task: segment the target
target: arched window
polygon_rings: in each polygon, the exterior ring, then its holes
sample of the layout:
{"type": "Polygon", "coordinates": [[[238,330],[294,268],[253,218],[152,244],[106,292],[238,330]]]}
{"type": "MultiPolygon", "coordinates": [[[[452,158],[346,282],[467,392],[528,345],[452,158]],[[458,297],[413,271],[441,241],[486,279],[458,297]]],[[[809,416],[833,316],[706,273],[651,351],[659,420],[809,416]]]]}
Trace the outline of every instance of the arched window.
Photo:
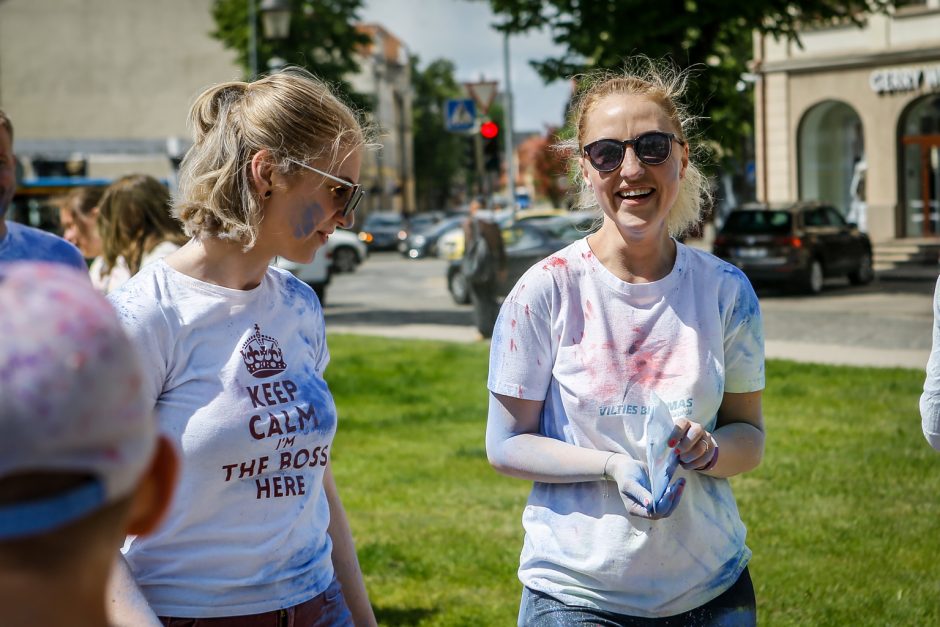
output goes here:
{"type": "Polygon", "coordinates": [[[934,94],[915,100],[901,117],[900,128],[901,182],[900,191],[904,225],[904,235],[914,237],[940,234],[940,95],[934,94]]]}
{"type": "Polygon", "coordinates": [[[864,162],[864,149],[861,119],[851,106],[843,102],[831,100],[815,105],[804,114],[799,127],[798,146],[799,195],[801,200],[818,200],[834,206],[845,216],[849,215],[853,202],[852,182],[858,165],[864,162]]]}

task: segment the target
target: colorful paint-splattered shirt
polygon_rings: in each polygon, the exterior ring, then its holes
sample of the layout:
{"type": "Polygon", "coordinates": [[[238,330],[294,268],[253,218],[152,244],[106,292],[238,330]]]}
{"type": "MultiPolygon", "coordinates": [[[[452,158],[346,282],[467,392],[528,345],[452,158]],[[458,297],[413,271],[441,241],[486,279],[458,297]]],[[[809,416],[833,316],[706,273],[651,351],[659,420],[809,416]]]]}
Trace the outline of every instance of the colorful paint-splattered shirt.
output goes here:
{"type": "MultiPolygon", "coordinates": [[[[492,339],[488,388],[495,393],[544,402],[540,433],[585,448],[625,453],[644,462],[643,431],[653,392],[667,404],[674,418],[684,417],[713,430],[723,394],[757,391],[764,387],[763,333],[758,301],[749,282],[738,269],[702,251],[677,243],[677,259],[669,276],[649,284],[629,284],[612,275],[594,256],[585,238],[530,268],[504,302],[492,339]]],[[[667,519],[650,521],[629,515],[615,488],[602,481],[565,484],[535,483],[522,518],[526,534],[519,571],[523,584],[570,604],[641,617],[663,617],[687,611],[710,601],[733,584],[751,556],[729,482],[680,469],[676,473],[688,481],[677,510],[667,519]]]]}
{"type": "Polygon", "coordinates": [[[322,310],[314,291],[285,271],[270,267],[258,288],[244,291],[225,288],[187,277],[160,260],[148,265],[109,297],[140,352],[145,372],[144,387],[155,410],[161,430],[173,440],[182,456],[181,476],[169,514],[154,536],[128,539],[123,550],[138,583],[157,615],[199,618],[261,613],[302,603],[325,590],[332,580],[331,543],[327,533],[330,512],[322,483],[336,427],[336,407],[323,376],[329,358],[322,310]]]}
{"type": "Polygon", "coordinates": [[[9,261],[45,261],[66,264],[87,273],[88,266],[77,248],[65,240],[53,234],[25,225],[11,221],[6,221],[7,235],[0,240],[0,262],[9,261]]]}

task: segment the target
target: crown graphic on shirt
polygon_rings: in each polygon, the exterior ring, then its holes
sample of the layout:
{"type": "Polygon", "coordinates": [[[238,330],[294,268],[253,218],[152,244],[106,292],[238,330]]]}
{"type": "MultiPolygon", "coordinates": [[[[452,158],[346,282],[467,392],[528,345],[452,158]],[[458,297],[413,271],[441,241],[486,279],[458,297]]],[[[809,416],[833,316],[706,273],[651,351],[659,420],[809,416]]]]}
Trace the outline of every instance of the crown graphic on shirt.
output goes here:
{"type": "Polygon", "coordinates": [[[259,325],[254,324],[254,332],[244,343],[240,351],[244,362],[250,374],[257,378],[265,378],[273,376],[285,370],[287,366],[283,359],[283,354],[276,339],[261,333],[259,325]]]}

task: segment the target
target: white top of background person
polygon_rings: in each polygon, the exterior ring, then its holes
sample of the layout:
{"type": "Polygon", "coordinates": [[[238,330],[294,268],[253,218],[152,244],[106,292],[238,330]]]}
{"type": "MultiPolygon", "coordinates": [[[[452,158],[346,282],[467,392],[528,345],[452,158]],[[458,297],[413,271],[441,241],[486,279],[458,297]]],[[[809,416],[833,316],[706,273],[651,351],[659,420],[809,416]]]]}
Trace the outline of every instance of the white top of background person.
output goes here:
{"type": "Polygon", "coordinates": [[[15,160],[12,147],[14,134],[12,122],[0,109],[0,262],[16,260],[33,260],[58,262],[83,270],[88,269],[80,252],[65,240],[45,231],[14,222],[7,222],[5,216],[16,190],[15,160]]]}
{"type": "Polygon", "coordinates": [[[932,347],[926,368],[926,376],[922,394],[920,398],[919,406],[922,419],[922,431],[929,444],[935,449],[940,451],[940,278],[938,278],[933,299],[933,320],[932,347]]]}
{"type": "Polygon", "coordinates": [[[0,319],[4,328],[0,346],[0,502],[0,625],[7,627],[103,627],[108,624],[105,601],[106,582],[115,560],[115,549],[127,533],[145,534],[154,529],[169,502],[174,482],[176,459],[168,440],[158,437],[152,412],[143,395],[141,370],[133,348],[109,303],[74,269],[50,262],[12,262],[0,265],[0,319]]]}
{"type": "Polygon", "coordinates": [[[744,275],[728,264],[672,239],[696,222],[707,185],[690,158],[683,113],[675,106],[686,76],[659,73],[651,63],[637,75],[599,76],[589,83],[575,111],[575,157],[581,176],[582,206],[600,206],[604,220],[598,231],[535,265],[521,278],[504,303],[493,335],[488,386],[491,392],[486,441],[489,460],[500,472],[535,482],[522,520],[527,533],[518,573],[524,584],[567,605],[628,616],[661,617],[697,610],[736,584],[751,556],[727,477],[756,468],[761,459],[764,439],[760,398],[764,383],[762,326],[756,296],[744,275]],[[651,495],[645,448],[649,410],[665,405],[668,434],[661,439],[678,452],[679,469],[665,458],[664,473],[675,480],[658,501],[651,495]],[[603,150],[589,158],[584,147],[604,139],[603,150]],[[649,133],[658,133],[649,140],[628,142],[649,133]]]}
{"type": "Polygon", "coordinates": [[[326,592],[335,574],[357,625],[375,624],[348,524],[333,478],[328,449],[336,426],[336,410],[322,374],[328,360],[322,311],[313,291],[290,274],[268,265],[275,256],[308,264],[335,228],[352,226],[365,138],[354,113],[307,71],[290,68],[250,83],[232,82],[210,87],[198,97],[189,116],[195,139],[181,166],[179,197],[173,208],[192,240],[171,255],[148,266],[109,296],[150,368],[144,379],[163,431],[179,442],[183,459],[179,493],[159,534],[141,541],[128,539],[125,556],[158,615],[191,618],[262,614],[293,608],[324,597],[342,605],[326,592]]]}

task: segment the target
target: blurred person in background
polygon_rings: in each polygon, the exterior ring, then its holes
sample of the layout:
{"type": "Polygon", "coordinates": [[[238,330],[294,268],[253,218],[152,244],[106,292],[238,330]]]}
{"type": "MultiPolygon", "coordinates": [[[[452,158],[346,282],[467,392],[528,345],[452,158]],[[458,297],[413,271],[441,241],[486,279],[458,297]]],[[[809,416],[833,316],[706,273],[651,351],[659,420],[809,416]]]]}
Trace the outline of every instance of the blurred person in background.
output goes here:
{"type": "Polygon", "coordinates": [[[88,268],[81,254],[73,245],[53,234],[5,219],[6,212],[14,196],[17,184],[16,177],[16,163],[13,151],[13,142],[14,132],[12,122],[4,112],[0,109],[0,262],[16,260],[35,260],[59,262],[83,270],[88,268]]]}
{"type": "Polygon", "coordinates": [[[919,406],[922,419],[922,431],[929,444],[936,450],[940,451],[940,278],[938,278],[933,299],[933,320],[932,347],[926,368],[926,376],[922,394],[920,398],[919,406]]]}
{"type": "Polygon", "coordinates": [[[572,114],[576,137],[571,140],[583,208],[600,207],[602,227],[528,269],[503,303],[492,339],[488,387],[491,393],[486,438],[488,457],[498,471],[534,482],[522,520],[526,534],[518,572],[523,585],[519,626],[602,625],[756,625],[756,600],[747,567],[751,555],[728,478],[756,468],[762,459],[764,440],[761,394],[764,384],[763,332],[757,297],[741,270],[709,254],[680,244],[675,238],[697,222],[709,186],[690,156],[689,119],[679,103],[688,75],[641,57],[634,72],[584,78],[584,89],[572,114]]]}
{"type": "Polygon", "coordinates": [[[473,199],[469,205],[469,214],[463,225],[465,247],[461,267],[468,284],[476,327],[483,338],[490,338],[499,310],[499,303],[497,299],[497,287],[499,282],[505,281],[508,270],[505,247],[499,226],[491,219],[484,219],[478,212],[485,207],[481,200],[473,199]]]}
{"type": "Polygon", "coordinates": [[[111,305],[88,283],[84,271],[53,263],[29,261],[0,264],[0,319],[3,325],[3,340],[0,344],[0,528],[0,624],[4,627],[106,627],[109,623],[106,606],[106,585],[115,562],[115,550],[127,533],[145,535],[156,528],[170,501],[176,474],[176,457],[169,440],[158,435],[152,411],[144,398],[140,362],[111,305]]]}
{"type": "Polygon", "coordinates": [[[128,538],[123,551],[129,567],[116,584],[136,583],[163,624],[170,626],[211,624],[215,627],[375,625],[346,515],[333,477],[331,456],[339,415],[323,374],[330,359],[322,308],[313,290],[287,271],[268,265],[275,256],[308,264],[337,227],[350,227],[363,192],[358,182],[366,139],[354,112],[308,71],[290,67],[250,83],[235,81],[210,87],[196,99],[189,116],[195,142],[182,162],[175,211],[191,240],[177,251],[146,266],[109,296],[145,361],[144,389],[163,432],[171,436],[183,454],[181,481],[164,526],[149,538],[128,538]]]}
{"type": "Polygon", "coordinates": [[[149,175],[133,174],[118,179],[108,186],[98,204],[98,228],[101,239],[101,261],[92,262],[91,275],[92,283],[106,294],[120,286],[143,267],[177,250],[187,239],[178,220],[172,216],[169,189],[162,183],[149,175]]]}
{"type": "MultiPolygon", "coordinates": [[[[73,189],[60,200],[59,207],[59,216],[64,238],[78,248],[84,258],[90,263],[101,263],[102,245],[97,223],[99,212],[98,205],[104,191],[104,187],[82,186],[73,189]]],[[[96,269],[92,267],[92,273],[96,269]]]]}

